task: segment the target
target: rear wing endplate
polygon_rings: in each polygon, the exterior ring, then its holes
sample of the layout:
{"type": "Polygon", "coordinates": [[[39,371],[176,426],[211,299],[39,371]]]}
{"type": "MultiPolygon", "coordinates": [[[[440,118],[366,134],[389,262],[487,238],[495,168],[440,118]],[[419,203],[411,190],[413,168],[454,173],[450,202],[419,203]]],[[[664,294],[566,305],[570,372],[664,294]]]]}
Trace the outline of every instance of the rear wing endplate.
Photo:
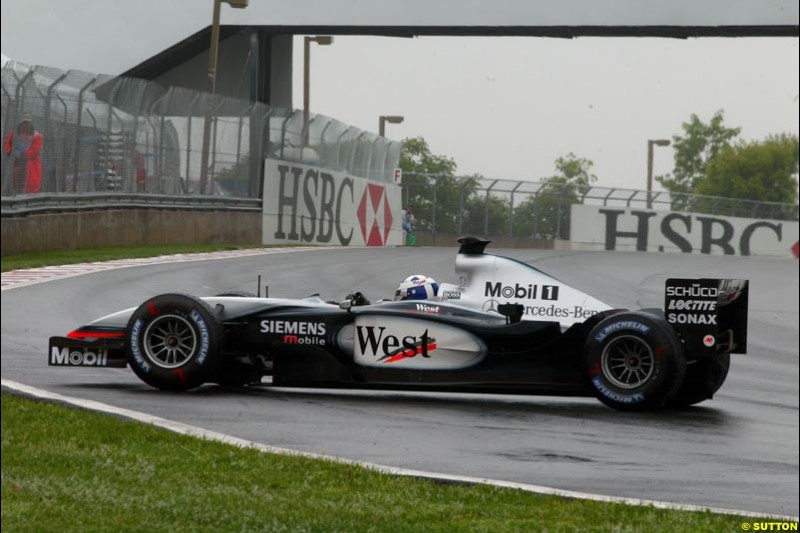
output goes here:
{"type": "Polygon", "coordinates": [[[747,343],[747,325],[749,286],[748,280],[730,279],[679,279],[671,278],[666,281],[664,311],[666,319],[681,335],[684,341],[687,353],[698,355],[711,355],[718,352],[731,353],[746,353],[747,343]]]}

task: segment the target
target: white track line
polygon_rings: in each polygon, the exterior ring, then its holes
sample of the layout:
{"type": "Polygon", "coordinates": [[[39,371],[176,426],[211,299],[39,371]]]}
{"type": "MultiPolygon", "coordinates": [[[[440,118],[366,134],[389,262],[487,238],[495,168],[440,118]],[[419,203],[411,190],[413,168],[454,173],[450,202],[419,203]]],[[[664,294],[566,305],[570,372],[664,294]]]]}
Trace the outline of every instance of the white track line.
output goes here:
{"type": "Polygon", "coordinates": [[[736,515],[746,517],[798,522],[797,517],[761,513],[650,500],[610,496],[559,489],[537,485],[474,477],[444,474],[388,466],[331,456],[282,448],[251,441],[214,431],[91,400],[70,397],[25,385],[14,381],[2,379],[0,384],[4,390],[24,396],[130,419],[177,433],[275,454],[325,460],[345,465],[358,466],[386,474],[419,478],[444,482],[487,485],[561,497],[640,506],[650,506],[660,509],[699,512],[709,511],[717,514],[736,515]]]}
{"type": "Polygon", "coordinates": [[[201,253],[165,255],[153,257],[116,260],[15,270],[3,273],[0,277],[2,287],[0,290],[4,291],[51,281],[63,279],[92,273],[139,266],[166,264],[236,258],[283,253],[337,249],[341,247],[288,247],[286,248],[260,248],[201,253]]]}

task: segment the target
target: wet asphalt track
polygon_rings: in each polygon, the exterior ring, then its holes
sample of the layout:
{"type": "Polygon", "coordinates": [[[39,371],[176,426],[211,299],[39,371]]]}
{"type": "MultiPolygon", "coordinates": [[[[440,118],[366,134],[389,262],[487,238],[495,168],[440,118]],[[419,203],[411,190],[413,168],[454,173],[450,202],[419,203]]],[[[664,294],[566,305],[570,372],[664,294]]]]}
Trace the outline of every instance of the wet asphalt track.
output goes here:
{"type": "Polygon", "coordinates": [[[148,388],[127,369],[51,369],[46,366],[47,339],[104,314],[141,303],[147,296],[174,290],[207,296],[227,289],[254,290],[258,272],[270,283],[270,296],[300,297],[316,292],[332,300],[355,288],[374,298],[389,297],[401,279],[412,273],[426,273],[441,281],[453,281],[454,248],[324,250],[184,264],[150,266],[99,273],[2,292],[2,377],[67,395],[97,400],[273,445],[422,470],[499,479],[598,493],[798,516],[798,262],[793,260],[598,252],[494,251],[535,265],[617,307],[661,307],[666,277],[742,277],[751,279],[749,355],[733,356],[730,377],[714,400],[680,413],[630,414],[616,412],[591,399],[449,394],[296,390],[260,388],[237,392],[210,386],[185,394],[167,394],[148,388]]]}

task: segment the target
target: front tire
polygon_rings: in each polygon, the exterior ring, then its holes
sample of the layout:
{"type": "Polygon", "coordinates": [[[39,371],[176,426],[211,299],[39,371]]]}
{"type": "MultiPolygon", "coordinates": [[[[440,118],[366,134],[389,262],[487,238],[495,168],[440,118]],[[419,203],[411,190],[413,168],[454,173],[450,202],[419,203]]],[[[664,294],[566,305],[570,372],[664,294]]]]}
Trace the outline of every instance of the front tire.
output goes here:
{"type": "Polygon", "coordinates": [[[182,391],[197,387],[212,379],[219,364],[222,353],[222,326],[209,305],[195,297],[179,294],[163,294],[150,299],[137,308],[131,317],[126,330],[128,363],[138,377],[148,384],[161,390],[182,391]]]}
{"type": "Polygon", "coordinates": [[[593,329],[588,338],[586,348],[586,365],[592,390],[600,401],[616,409],[630,411],[662,408],[674,397],[683,381],[686,370],[686,363],[681,343],[664,322],[655,316],[642,313],[623,313],[606,318],[593,329]]]}

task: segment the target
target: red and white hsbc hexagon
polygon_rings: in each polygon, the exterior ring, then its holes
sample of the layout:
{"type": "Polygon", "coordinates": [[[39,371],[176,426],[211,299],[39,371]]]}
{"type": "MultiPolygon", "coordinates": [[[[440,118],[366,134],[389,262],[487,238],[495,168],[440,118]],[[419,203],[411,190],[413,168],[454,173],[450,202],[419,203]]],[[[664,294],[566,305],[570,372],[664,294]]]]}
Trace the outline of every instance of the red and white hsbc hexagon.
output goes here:
{"type": "Polygon", "coordinates": [[[375,182],[363,178],[350,176],[344,173],[287,161],[267,159],[265,163],[263,208],[262,213],[262,242],[268,244],[292,242],[296,243],[368,246],[400,245],[404,241],[400,224],[401,196],[400,187],[391,183],[375,182]]]}

